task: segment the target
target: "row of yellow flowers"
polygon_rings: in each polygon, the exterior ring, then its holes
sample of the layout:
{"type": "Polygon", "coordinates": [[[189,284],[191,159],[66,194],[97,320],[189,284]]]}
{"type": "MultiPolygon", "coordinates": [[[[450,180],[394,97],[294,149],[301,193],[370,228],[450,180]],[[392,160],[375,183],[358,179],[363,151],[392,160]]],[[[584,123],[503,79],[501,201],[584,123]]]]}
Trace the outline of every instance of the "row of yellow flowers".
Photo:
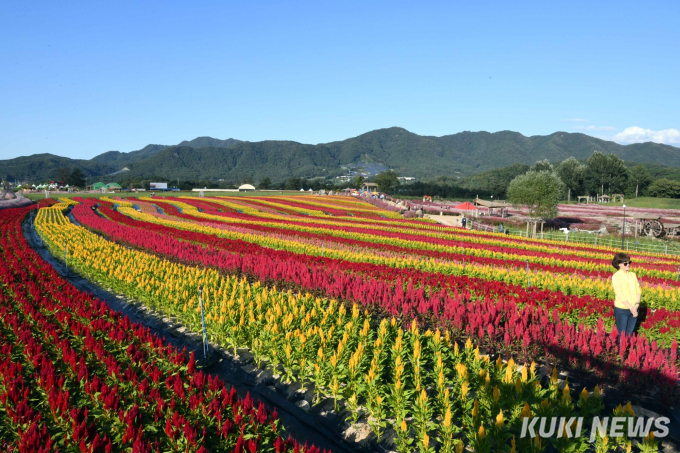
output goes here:
{"type": "Polygon", "coordinates": [[[79,203],[75,201],[70,198],[64,197],[60,197],[56,199],[59,201],[59,204],[65,204],[71,206],[78,205],[79,203]]]}
{"type": "MultiPolygon", "coordinates": [[[[396,241],[408,242],[408,247],[439,251],[446,250],[445,246],[430,243],[422,239],[410,241],[379,236],[369,234],[379,226],[381,231],[395,233],[416,235],[421,238],[444,238],[449,240],[495,247],[507,247],[523,250],[552,254],[567,255],[587,259],[610,259],[618,249],[609,248],[609,252],[605,253],[601,248],[594,248],[590,251],[564,248],[564,244],[556,241],[519,242],[509,242],[506,236],[495,233],[483,233],[452,229],[442,232],[441,228],[428,231],[414,231],[389,221],[383,223],[379,220],[372,219],[352,218],[352,228],[363,228],[370,237],[369,241],[397,245],[396,241]]],[[[359,238],[357,233],[314,227],[282,224],[276,221],[301,221],[287,216],[258,212],[257,217],[262,217],[263,221],[255,221],[230,218],[199,212],[195,207],[175,199],[167,199],[166,201],[197,217],[220,222],[238,224],[253,224],[279,228],[286,228],[301,231],[320,233],[331,236],[350,238],[359,238]]],[[[649,254],[639,254],[638,262],[677,265],[680,259],[669,255],[649,254]]],[[[449,247],[448,250],[468,250],[472,253],[482,253],[477,255],[492,258],[507,258],[502,254],[488,250],[481,251],[460,247],[449,247]]],[[[346,223],[334,221],[326,215],[325,219],[314,218],[314,224],[347,227],[346,223]]],[[[585,262],[576,264],[576,267],[590,270],[599,269],[596,267],[591,268],[579,266],[597,265],[585,262]]],[[[239,205],[212,199],[210,200],[237,209],[239,205]]],[[[552,261],[533,261],[542,264],[552,265],[552,261]]],[[[150,197],[143,200],[153,201],[150,197]]]]}
{"type": "MultiPolygon", "coordinates": [[[[314,384],[315,403],[323,396],[333,397],[337,410],[342,404],[352,412],[355,421],[363,415],[379,438],[389,426],[395,430],[398,450],[405,453],[410,451],[433,452],[437,442],[440,452],[462,452],[467,445],[476,452],[503,451],[541,452],[545,450],[548,440],[537,441],[519,437],[523,419],[539,416],[582,416],[590,420],[604,409],[598,387],[591,393],[584,388],[574,393],[568,383],[560,385],[554,370],[548,384],[542,386],[533,363],[519,366],[512,360],[492,362],[469,342],[462,347],[450,341],[448,332],[422,332],[414,325],[405,331],[394,319],[377,322],[354,306],[349,312],[344,305],[310,296],[266,288],[235,277],[223,276],[216,271],[171,263],[158,257],[119,246],[57,217],[59,208],[40,209],[36,221],[37,230],[55,256],[62,257],[64,239],[69,238],[68,261],[71,268],[105,286],[143,301],[168,316],[175,316],[192,330],[199,331],[201,324],[199,296],[202,300],[210,340],[232,349],[249,348],[259,366],[270,367],[286,381],[299,381],[303,387],[314,384]]],[[[586,439],[561,436],[550,440],[561,452],[585,448],[586,439]]],[[[628,406],[624,410],[632,416],[632,409],[628,406]]]]}
{"type": "Polygon", "coordinates": [[[112,199],[108,197],[101,197],[100,199],[107,202],[116,204],[121,207],[126,207],[131,208],[133,207],[133,203],[129,201],[121,199],[112,199]]]}
{"type": "MultiPolygon", "coordinates": [[[[353,262],[365,262],[390,266],[395,268],[414,269],[451,275],[463,275],[514,284],[526,287],[529,283],[533,286],[576,295],[590,295],[605,299],[613,298],[613,289],[610,279],[594,278],[584,279],[579,275],[561,274],[538,270],[530,271],[528,283],[526,269],[509,269],[471,263],[459,263],[411,256],[401,257],[384,254],[365,249],[356,252],[347,247],[317,246],[307,243],[302,243],[293,239],[286,239],[219,229],[189,222],[182,222],[161,218],[138,212],[130,208],[119,208],[120,212],[134,219],[180,229],[214,235],[231,239],[239,239],[269,248],[316,256],[323,256],[353,262]]],[[[643,282],[644,288],[642,302],[654,308],[663,307],[677,310],[680,301],[675,287],[667,288],[649,285],[643,282]]]]}

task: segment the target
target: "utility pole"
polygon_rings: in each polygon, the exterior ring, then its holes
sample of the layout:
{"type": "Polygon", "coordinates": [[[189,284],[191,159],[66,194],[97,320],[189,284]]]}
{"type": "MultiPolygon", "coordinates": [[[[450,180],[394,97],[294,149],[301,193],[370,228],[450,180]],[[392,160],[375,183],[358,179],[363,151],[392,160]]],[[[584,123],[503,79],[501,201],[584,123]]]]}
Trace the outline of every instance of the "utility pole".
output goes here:
{"type": "Polygon", "coordinates": [[[622,238],[621,247],[623,250],[624,244],[625,224],[625,212],[626,206],[624,203],[623,208],[623,219],[622,234],[622,238]]]}

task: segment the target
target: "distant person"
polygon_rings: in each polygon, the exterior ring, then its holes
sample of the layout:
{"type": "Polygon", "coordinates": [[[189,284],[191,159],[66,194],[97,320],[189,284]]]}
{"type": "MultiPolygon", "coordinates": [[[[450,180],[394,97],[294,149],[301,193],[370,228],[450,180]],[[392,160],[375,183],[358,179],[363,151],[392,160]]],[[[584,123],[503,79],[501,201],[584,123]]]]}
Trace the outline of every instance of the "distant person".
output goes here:
{"type": "Polygon", "coordinates": [[[152,192],[151,195],[152,197],[155,196],[155,192],[152,192]]]}
{"type": "Polygon", "coordinates": [[[466,228],[467,222],[467,220],[465,216],[464,215],[461,221],[463,229],[464,228],[466,228]]]}
{"type": "Polygon", "coordinates": [[[499,231],[499,233],[503,233],[504,231],[504,227],[503,223],[500,223],[498,227],[499,231]]]}
{"type": "Polygon", "coordinates": [[[630,271],[632,262],[630,256],[624,253],[617,253],[614,257],[612,263],[613,267],[618,270],[612,275],[612,282],[615,294],[614,311],[616,326],[619,333],[619,342],[623,335],[632,336],[637,320],[641,296],[641,290],[635,273],[630,271]]]}

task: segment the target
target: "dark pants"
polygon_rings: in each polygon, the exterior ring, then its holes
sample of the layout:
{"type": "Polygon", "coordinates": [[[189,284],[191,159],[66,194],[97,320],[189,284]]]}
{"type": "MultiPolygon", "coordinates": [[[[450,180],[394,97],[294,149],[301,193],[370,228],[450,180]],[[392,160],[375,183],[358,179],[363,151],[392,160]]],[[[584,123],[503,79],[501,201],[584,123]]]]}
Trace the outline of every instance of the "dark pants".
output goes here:
{"type": "Polygon", "coordinates": [[[620,336],[625,335],[632,336],[632,334],[636,324],[637,318],[634,317],[629,309],[622,309],[614,306],[614,311],[616,326],[620,336]]]}

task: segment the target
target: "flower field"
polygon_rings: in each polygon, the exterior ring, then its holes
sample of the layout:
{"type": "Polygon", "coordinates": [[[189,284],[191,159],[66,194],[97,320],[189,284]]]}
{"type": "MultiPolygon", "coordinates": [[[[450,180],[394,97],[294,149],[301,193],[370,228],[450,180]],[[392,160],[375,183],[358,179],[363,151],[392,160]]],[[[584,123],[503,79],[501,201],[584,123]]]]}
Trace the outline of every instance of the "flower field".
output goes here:
{"type": "MultiPolygon", "coordinates": [[[[601,383],[637,392],[653,386],[664,397],[677,398],[677,339],[680,332],[680,298],[676,279],[680,258],[641,253],[631,255],[643,292],[639,332],[633,339],[623,338],[620,347],[613,319],[610,260],[617,250],[519,238],[440,226],[428,220],[409,219],[352,197],[300,196],[290,197],[91,198],[41,206],[34,221],[36,230],[54,257],[67,260],[69,268],[91,280],[142,302],[198,332],[202,330],[201,296],[208,339],[234,352],[247,347],[259,367],[273,369],[283,381],[313,389],[313,404],[331,398],[336,413],[347,413],[349,423],[366,422],[376,439],[401,452],[546,451],[549,442],[519,437],[522,420],[538,416],[593,417],[604,412],[600,387],[574,387],[558,377],[557,368],[578,371],[601,383]],[[73,224],[63,213],[68,209],[80,226],[73,224]],[[553,371],[542,377],[537,363],[553,371]]],[[[18,289],[4,290],[6,318],[29,330],[11,327],[2,331],[5,360],[20,363],[21,388],[42,389],[42,362],[48,362],[66,377],[60,391],[72,391],[65,398],[83,410],[55,427],[46,405],[27,408],[42,413],[35,427],[14,423],[7,431],[16,446],[27,436],[53,442],[99,442],[92,451],[114,445],[115,451],[138,442],[150,451],[286,451],[300,448],[294,440],[283,441],[275,415],[251,400],[240,400],[209,376],[195,369],[194,362],[83,294],[68,298],[69,316],[53,302],[61,293],[76,294],[26,247],[19,225],[29,208],[0,213],[12,232],[3,233],[2,247],[31,271],[7,263],[7,282],[18,282],[12,275],[24,275],[18,289]],[[119,404],[108,420],[92,385],[95,376],[108,389],[117,388],[119,404]],[[43,359],[17,358],[24,340],[38,342],[43,359]],[[140,392],[139,387],[152,366],[164,373],[140,392]],[[86,426],[74,441],[68,426],[86,426]],[[67,346],[77,352],[75,362],[63,352],[67,346]],[[37,338],[39,331],[49,332],[52,339],[37,338]],[[118,372],[110,373],[109,363],[119,363],[118,372]],[[25,281],[36,282],[28,291],[25,281]]],[[[584,451],[586,439],[558,437],[549,441],[557,451],[584,451]]],[[[599,452],[615,446],[629,447],[630,438],[598,439],[599,452]]],[[[653,439],[638,439],[642,451],[655,451],[653,439]]],[[[629,405],[618,413],[633,414],[629,405]]]]}
{"type": "MultiPolygon", "coordinates": [[[[281,451],[319,452],[317,448],[282,438],[277,413],[247,396],[241,399],[218,379],[197,370],[195,358],[173,348],[141,326],[133,324],[101,302],[77,290],[64,280],[31,249],[22,234],[21,222],[33,207],[0,211],[0,408],[0,440],[3,452],[93,452],[132,451],[136,452],[281,451]]],[[[41,210],[53,221],[63,226],[62,203],[41,210]]]]}

